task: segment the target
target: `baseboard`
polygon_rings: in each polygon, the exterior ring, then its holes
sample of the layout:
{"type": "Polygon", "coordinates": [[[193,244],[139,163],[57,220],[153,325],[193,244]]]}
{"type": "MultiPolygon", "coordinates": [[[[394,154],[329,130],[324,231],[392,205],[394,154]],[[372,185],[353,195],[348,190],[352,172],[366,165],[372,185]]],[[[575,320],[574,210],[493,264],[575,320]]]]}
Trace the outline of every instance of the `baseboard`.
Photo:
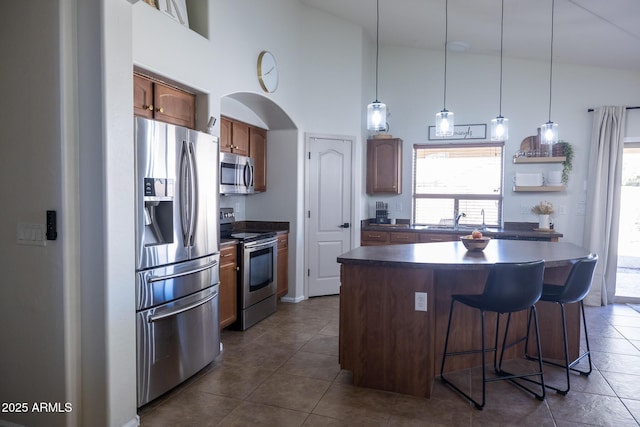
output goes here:
{"type": "Polygon", "coordinates": [[[305,300],[305,298],[304,296],[296,297],[295,298],[284,296],[286,297],[282,297],[281,300],[282,302],[293,303],[298,303],[305,300]]]}

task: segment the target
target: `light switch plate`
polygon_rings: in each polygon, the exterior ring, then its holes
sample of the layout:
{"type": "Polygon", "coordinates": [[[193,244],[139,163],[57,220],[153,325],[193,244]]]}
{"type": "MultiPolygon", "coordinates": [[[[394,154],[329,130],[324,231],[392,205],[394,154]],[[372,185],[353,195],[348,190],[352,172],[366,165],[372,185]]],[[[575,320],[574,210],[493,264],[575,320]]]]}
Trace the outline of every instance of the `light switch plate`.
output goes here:
{"type": "Polygon", "coordinates": [[[17,244],[24,245],[42,246],[46,246],[46,233],[44,224],[18,223],[17,226],[17,244]]]}
{"type": "Polygon", "coordinates": [[[422,311],[426,312],[427,310],[427,293],[425,292],[416,292],[415,295],[415,311],[422,311]]]}

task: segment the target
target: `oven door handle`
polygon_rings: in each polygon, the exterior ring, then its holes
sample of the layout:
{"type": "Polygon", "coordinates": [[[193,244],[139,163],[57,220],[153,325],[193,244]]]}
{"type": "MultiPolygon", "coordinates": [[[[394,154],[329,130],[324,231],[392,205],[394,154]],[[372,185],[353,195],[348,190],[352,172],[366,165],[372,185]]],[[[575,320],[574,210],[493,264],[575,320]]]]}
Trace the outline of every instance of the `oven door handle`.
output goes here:
{"type": "Polygon", "coordinates": [[[151,276],[147,278],[147,283],[159,282],[184,276],[201,272],[212,268],[217,265],[217,260],[207,264],[201,267],[194,269],[178,273],[160,276],[151,276]]]}
{"type": "Polygon", "coordinates": [[[272,246],[276,246],[277,244],[277,238],[273,238],[266,241],[249,242],[244,244],[244,248],[248,250],[257,250],[272,246]]]}
{"type": "Polygon", "coordinates": [[[175,316],[182,313],[196,308],[209,302],[218,296],[218,291],[215,291],[214,293],[201,300],[195,302],[175,310],[160,314],[156,315],[149,316],[147,320],[150,324],[151,323],[170,317],[175,316]]]}

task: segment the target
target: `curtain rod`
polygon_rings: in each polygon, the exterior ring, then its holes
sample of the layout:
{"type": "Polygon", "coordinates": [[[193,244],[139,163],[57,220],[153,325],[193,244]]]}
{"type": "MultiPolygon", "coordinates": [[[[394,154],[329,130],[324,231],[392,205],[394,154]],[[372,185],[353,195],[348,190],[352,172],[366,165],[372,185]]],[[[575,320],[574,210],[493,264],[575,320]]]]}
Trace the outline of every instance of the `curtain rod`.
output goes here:
{"type": "MultiPolygon", "coordinates": [[[[640,106],[634,106],[630,107],[626,107],[626,110],[639,109],[640,109],[640,106]]],[[[594,110],[595,109],[591,108],[586,111],[590,112],[593,112],[594,110]]]]}

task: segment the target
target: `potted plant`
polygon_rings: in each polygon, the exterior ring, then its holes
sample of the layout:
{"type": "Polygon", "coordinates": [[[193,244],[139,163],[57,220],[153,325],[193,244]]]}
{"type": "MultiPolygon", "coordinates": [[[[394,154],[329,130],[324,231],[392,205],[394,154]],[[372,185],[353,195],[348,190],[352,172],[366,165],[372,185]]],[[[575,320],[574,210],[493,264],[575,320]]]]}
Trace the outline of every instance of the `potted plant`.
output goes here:
{"type": "Polygon", "coordinates": [[[551,226],[550,215],[554,213],[553,203],[547,201],[541,202],[531,208],[532,213],[537,214],[539,219],[539,229],[544,230],[550,230],[551,226]]]}
{"type": "Polygon", "coordinates": [[[569,177],[569,173],[572,169],[572,163],[574,155],[573,148],[569,142],[565,141],[559,141],[557,146],[559,146],[563,156],[565,157],[565,161],[563,162],[562,179],[563,184],[567,185],[569,177]]]}

